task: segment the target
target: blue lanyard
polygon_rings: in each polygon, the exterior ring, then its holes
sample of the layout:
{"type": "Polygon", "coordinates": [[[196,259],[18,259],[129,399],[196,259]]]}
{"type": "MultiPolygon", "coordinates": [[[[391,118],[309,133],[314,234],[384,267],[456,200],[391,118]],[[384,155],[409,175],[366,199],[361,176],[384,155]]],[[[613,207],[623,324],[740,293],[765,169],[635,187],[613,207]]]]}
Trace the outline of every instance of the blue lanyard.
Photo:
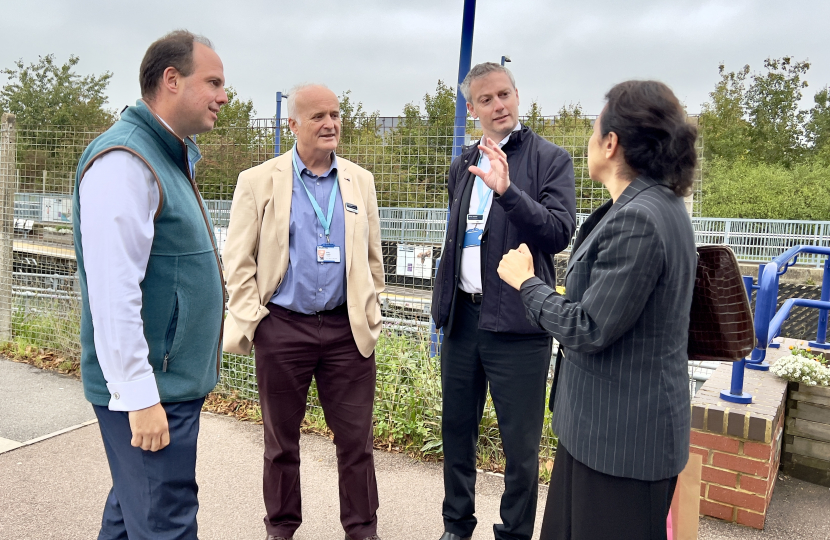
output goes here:
{"type": "Polygon", "coordinates": [[[293,149],[292,159],[295,172],[301,184],[304,188],[321,225],[324,229],[327,243],[330,242],[329,238],[331,225],[334,211],[339,180],[339,174],[336,173],[334,184],[332,188],[328,208],[328,213],[327,217],[324,216],[321,208],[311,193],[303,180],[297,164],[296,143],[293,149]]]}
{"type": "MultiPolygon", "coordinates": [[[[475,185],[479,198],[479,205],[477,213],[479,215],[483,215],[493,190],[485,185],[483,181],[480,177],[476,177],[475,185]]],[[[477,166],[480,167],[482,159],[481,153],[478,160],[477,166]]]]}

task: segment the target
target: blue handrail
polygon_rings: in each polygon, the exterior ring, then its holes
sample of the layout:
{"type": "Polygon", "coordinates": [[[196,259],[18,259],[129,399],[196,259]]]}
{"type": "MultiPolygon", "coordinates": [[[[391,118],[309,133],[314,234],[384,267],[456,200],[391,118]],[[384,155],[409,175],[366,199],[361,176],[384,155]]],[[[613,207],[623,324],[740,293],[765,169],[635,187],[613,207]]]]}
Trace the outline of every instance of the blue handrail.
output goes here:
{"type": "Polygon", "coordinates": [[[759,289],[756,302],[755,317],[756,347],[752,352],[750,363],[761,364],[766,356],[766,349],[770,347],[774,338],[780,333],[781,327],[794,305],[820,309],[816,346],[828,348],[825,343],[826,333],[827,313],[830,308],[830,247],[799,245],[794,246],[765,265],[759,279],[759,289]],[[776,314],[780,276],[796,263],[801,253],[828,256],[824,264],[824,275],[822,284],[820,301],[797,299],[789,299],[776,314]]]}
{"type": "Polygon", "coordinates": [[[757,290],[756,305],[754,319],[756,338],[756,346],[752,351],[750,359],[734,362],[730,389],[721,391],[721,400],[737,403],[751,403],[753,398],[750,394],[743,392],[744,368],[763,370],[769,369],[769,365],[764,362],[767,348],[777,347],[772,340],[780,334],[782,326],[790,314],[793,306],[800,306],[819,309],[819,319],[816,342],[810,342],[811,347],[830,348],[826,341],[827,318],[830,307],[830,247],[799,245],[789,249],[759,269],[758,285],[752,285],[751,277],[744,277],[744,283],[751,301],[752,290],[757,290]],[[826,255],[820,300],[793,298],[786,300],[780,309],[776,312],[779,289],[779,277],[797,262],[800,254],[826,255]]]}

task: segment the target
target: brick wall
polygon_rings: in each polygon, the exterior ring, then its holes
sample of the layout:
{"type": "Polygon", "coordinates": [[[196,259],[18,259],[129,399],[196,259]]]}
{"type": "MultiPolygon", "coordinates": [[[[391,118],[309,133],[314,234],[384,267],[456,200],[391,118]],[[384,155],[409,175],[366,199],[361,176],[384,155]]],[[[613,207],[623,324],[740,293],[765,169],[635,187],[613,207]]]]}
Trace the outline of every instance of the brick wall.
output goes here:
{"type": "MultiPolygon", "coordinates": [[[[720,400],[720,391],[730,387],[732,363],[723,363],[697,393],[692,402],[691,452],[701,455],[703,459],[700,513],[704,515],[763,530],[767,510],[772,495],[779,466],[784,425],[787,382],[768,372],[745,370],[744,391],[753,395],[753,403],[748,405],[730,403],[720,400]]],[[[779,350],[770,350],[768,356],[771,362],[789,349],[785,345],[779,350]]]]}

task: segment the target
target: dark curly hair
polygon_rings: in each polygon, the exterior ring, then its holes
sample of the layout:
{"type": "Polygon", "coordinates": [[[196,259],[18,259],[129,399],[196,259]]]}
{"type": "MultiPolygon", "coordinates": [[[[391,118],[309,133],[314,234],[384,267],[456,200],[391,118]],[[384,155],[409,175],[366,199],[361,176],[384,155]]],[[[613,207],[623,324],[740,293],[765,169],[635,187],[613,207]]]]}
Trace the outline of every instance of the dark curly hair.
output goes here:
{"type": "Polygon", "coordinates": [[[632,176],[645,175],[670,187],[677,196],[685,196],[691,193],[697,159],[696,142],[698,129],[686,121],[686,114],[678,99],[667,85],[656,81],[626,81],[613,87],[606,95],[607,104],[600,118],[600,129],[603,137],[612,132],[616,133],[623,151],[625,161],[632,171],[632,176]]]}

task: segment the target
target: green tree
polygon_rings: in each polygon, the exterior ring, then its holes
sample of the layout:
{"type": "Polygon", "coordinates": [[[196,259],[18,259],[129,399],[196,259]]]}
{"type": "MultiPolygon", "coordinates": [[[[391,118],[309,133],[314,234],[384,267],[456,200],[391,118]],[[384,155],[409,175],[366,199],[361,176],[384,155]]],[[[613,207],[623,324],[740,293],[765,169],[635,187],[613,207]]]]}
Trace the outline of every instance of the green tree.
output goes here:
{"type": "Polygon", "coordinates": [[[535,132],[541,135],[545,134],[546,122],[541,107],[535,99],[531,101],[530,106],[522,119],[522,123],[530,128],[535,132]]]}
{"type": "Polygon", "coordinates": [[[45,191],[51,193],[71,193],[75,171],[80,153],[92,139],[111,125],[115,118],[115,113],[105,107],[107,101],[106,90],[112,75],[109,71],[99,75],[79,75],[75,70],[80,58],[71,55],[65,64],[59,66],[53,55],[41,56],[38,62],[27,65],[21,60],[15,62],[14,67],[1,70],[8,80],[0,91],[0,111],[15,113],[17,123],[17,167],[21,191],[45,191]]]}
{"type": "Polygon", "coordinates": [[[753,75],[751,84],[745,95],[746,114],[751,125],[749,141],[754,160],[767,163],[781,163],[790,167],[799,160],[804,151],[804,125],[807,112],[799,109],[799,103],[802,97],[802,90],[808,86],[807,81],[803,79],[810,67],[808,61],[796,62],[789,55],[778,59],[766,59],[764,63],[767,73],[753,75]]]}
{"type": "Polygon", "coordinates": [[[112,75],[109,71],[99,75],[90,75],[82,76],[76,73],[74,68],[81,60],[72,54],[64,65],[57,65],[53,54],[39,57],[39,62],[25,65],[22,60],[16,61],[14,69],[5,68],[1,71],[9,80],[0,91],[0,111],[14,113],[17,117],[17,124],[24,126],[109,126],[115,119],[114,111],[105,108],[108,99],[105,92],[112,75]]]}
{"type": "Polygon", "coordinates": [[[810,152],[820,161],[827,165],[830,165],[830,89],[826,86],[814,95],[815,106],[809,111],[809,120],[806,127],[807,137],[810,144],[810,152]]]}
{"type": "Polygon", "coordinates": [[[274,139],[272,130],[254,124],[255,109],[251,100],[242,100],[233,87],[227,87],[228,103],[221,107],[213,130],[198,136],[196,139],[203,156],[197,167],[196,178],[204,199],[231,199],[236,183],[236,179],[239,173],[272,157],[274,139]]]}
{"type": "Polygon", "coordinates": [[[380,206],[445,207],[447,202],[446,183],[452,156],[456,93],[440,79],[433,94],[427,93],[423,99],[424,109],[418,103],[409,103],[404,106],[403,115],[398,117],[396,126],[384,139],[385,148],[384,167],[380,175],[375,174],[380,206]]]}
{"type": "Polygon", "coordinates": [[[721,79],[716,85],[715,90],[709,94],[710,101],[703,104],[700,123],[706,157],[720,156],[730,160],[734,160],[745,157],[749,151],[748,134],[751,126],[745,117],[744,105],[745,107],[746,82],[750,69],[749,65],[745,65],[742,69],[736,72],[727,72],[722,63],[719,67],[719,72],[721,79]]]}

